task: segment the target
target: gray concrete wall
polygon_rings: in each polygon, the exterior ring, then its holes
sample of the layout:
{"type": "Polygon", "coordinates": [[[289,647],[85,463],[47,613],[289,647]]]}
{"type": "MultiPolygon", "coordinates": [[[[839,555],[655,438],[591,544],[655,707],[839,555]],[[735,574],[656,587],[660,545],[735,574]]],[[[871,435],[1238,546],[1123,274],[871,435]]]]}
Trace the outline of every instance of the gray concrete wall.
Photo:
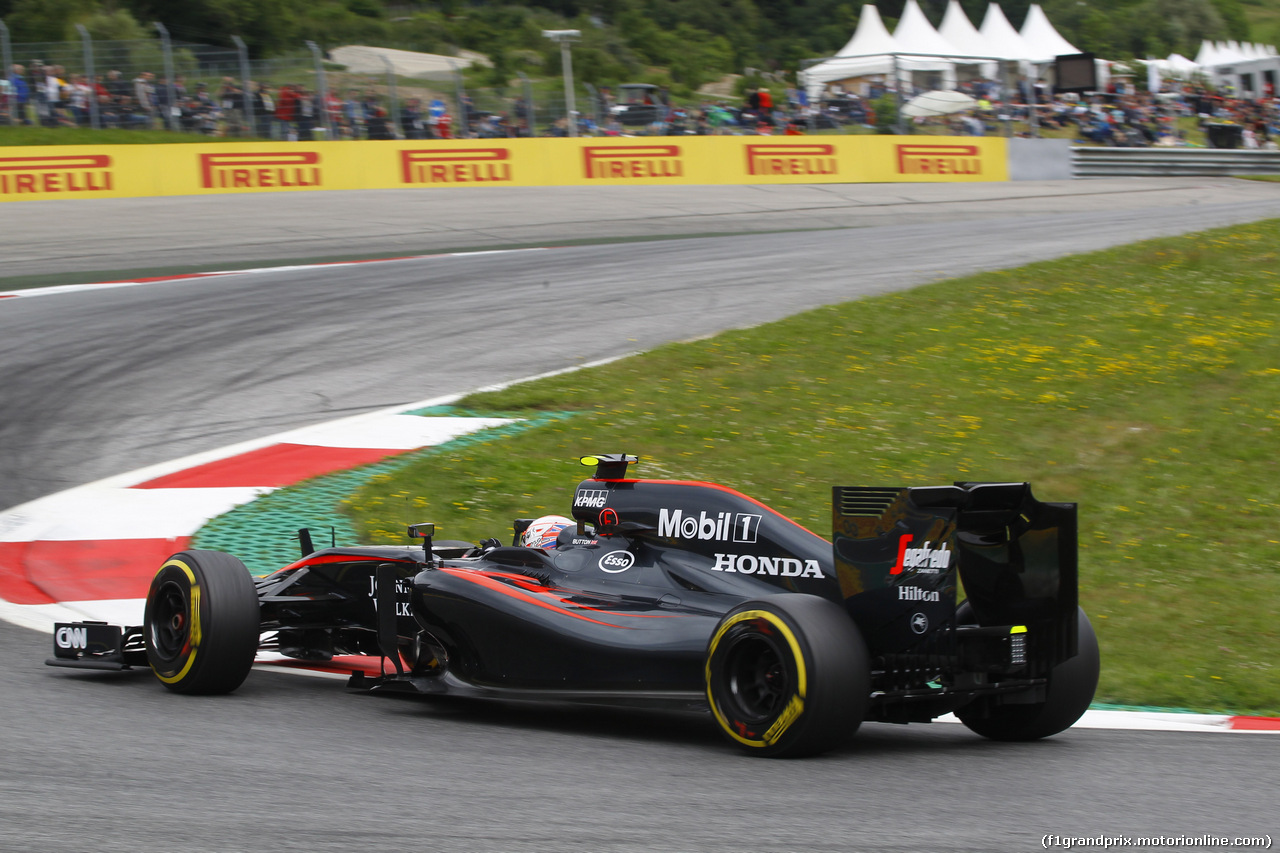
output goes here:
{"type": "Polygon", "coordinates": [[[1009,170],[1010,180],[1070,180],[1073,176],[1072,164],[1071,139],[1031,139],[1014,137],[1009,140],[1009,170]]]}

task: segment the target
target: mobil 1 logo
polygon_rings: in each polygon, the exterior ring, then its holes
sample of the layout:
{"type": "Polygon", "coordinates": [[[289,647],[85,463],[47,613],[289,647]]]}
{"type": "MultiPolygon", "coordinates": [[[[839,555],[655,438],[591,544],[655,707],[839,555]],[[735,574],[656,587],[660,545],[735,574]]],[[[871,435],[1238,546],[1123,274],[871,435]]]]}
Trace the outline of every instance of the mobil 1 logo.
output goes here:
{"type": "Polygon", "coordinates": [[[696,516],[680,509],[670,510],[663,508],[659,509],[658,536],[689,540],[707,540],[738,543],[756,543],[762,518],[760,514],[720,512],[711,514],[701,510],[696,516]]]}

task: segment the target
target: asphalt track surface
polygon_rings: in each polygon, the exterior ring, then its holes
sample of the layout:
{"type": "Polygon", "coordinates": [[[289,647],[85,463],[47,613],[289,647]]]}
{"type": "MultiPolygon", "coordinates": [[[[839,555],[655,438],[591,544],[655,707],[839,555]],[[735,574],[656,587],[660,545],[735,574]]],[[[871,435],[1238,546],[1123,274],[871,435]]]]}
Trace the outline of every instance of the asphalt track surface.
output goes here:
{"type": "MultiPolygon", "coordinates": [[[[391,192],[3,205],[4,265],[9,275],[108,271],[177,262],[241,266],[276,259],[452,249],[585,239],[596,245],[223,277],[0,301],[0,361],[5,403],[0,424],[0,507],[105,476],[303,424],[496,382],[784,316],[801,309],[980,269],[1007,266],[1152,236],[1280,215],[1280,190],[1269,184],[1199,179],[959,186],[391,192]],[[690,233],[733,235],[652,242],[618,242],[690,233]]],[[[701,717],[350,696],[334,680],[259,672],[233,697],[171,697],[149,676],[87,675],[46,668],[47,638],[0,623],[0,655],[8,669],[0,696],[0,851],[450,850],[469,851],[1039,850],[1041,835],[1273,835],[1280,739],[1266,735],[1073,731],[1038,744],[989,744],[956,725],[866,726],[848,750],[810,761],[762,761],[737,756],[701,717]]]]}

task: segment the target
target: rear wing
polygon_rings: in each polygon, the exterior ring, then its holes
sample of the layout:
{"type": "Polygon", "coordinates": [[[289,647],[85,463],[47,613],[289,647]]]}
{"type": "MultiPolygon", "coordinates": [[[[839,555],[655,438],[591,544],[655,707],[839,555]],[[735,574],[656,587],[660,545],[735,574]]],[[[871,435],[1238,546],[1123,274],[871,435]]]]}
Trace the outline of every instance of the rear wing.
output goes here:
{"type": "Polygon", "coordinates": [[[1040,651],[1055,664],[1077,654],[1078,567],[1076,503],[1044,503],[1035,498],[1028,483],[964,483],[949,486],[906,488],[836,487],[833,491],[833,548],[837,573],[848,608],[867,634],[887,626],[867,624],[894,602],[933,623],[954,618],[958,598],[962,593],[979,625],[1033,625],[1045,642],[1040,651]]]}

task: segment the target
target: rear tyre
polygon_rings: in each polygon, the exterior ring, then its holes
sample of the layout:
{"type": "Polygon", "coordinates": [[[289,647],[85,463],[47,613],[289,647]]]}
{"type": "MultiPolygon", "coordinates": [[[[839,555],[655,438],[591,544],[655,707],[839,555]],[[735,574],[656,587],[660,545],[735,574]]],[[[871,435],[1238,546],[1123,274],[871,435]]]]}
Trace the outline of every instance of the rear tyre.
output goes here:
{"type": "Polygon", "coordinates": [[[741,603],[722,618],[708,645],[705,674],[708,700],[715,719],[724,735],[750,754],[771,757],[797,757],[827,751],[849,740],[864,719],[869,699],[870,670],[868,654],[862,636],[846,612],[834,602],[807,594],[785,594],[741,603]]]}
{"type": "Polygon", "coordinates": [[[252,665],[259,641],[260,613],[256,589],[245,565],[233,556],[218,551],[190,550],[170,556],[153,579],[146,601],[144,635],[148,660],[157,677],[168,689],[185,694],[218,694],[231,692],[242,684],[252,665]]]}
{"type": "Polygon", "coordinates": [[[996,704],[996,697],[981,697],[956,711],[956,716],[972,731],[990,739],[1004,741],[1030,741],[1054,735],[1072,726],[1087,710],[1095,694],[1100,670],[1100,658],[1096,636],[1085,613],[1078,609],[1078,654],[1053,668],[1049,674],[1045,701],[1033,704],[996,704]]]}

